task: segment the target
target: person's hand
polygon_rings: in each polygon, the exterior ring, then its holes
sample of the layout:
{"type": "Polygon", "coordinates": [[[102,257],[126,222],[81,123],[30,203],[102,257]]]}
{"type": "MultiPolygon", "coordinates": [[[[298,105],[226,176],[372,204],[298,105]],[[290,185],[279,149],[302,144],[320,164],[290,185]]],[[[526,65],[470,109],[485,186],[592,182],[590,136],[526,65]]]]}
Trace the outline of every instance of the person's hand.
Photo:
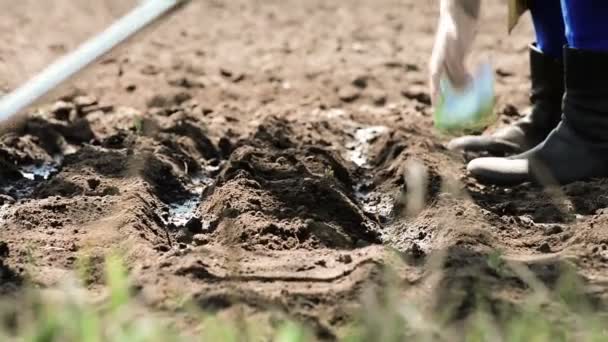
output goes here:
{"type": "Polygon", "coordinates": [[[465,60],[471,49],[476,32],[480,9],[480,0],[441,0],[440,7],[440,16],[435,43],[429,65],[430,75],[430,92],[433,103],[437,103],[440,91],[440,80],[445,74],[454,87],[459,88],[463,87],[471,80],[471,76],[465,65],[465,60]]]}

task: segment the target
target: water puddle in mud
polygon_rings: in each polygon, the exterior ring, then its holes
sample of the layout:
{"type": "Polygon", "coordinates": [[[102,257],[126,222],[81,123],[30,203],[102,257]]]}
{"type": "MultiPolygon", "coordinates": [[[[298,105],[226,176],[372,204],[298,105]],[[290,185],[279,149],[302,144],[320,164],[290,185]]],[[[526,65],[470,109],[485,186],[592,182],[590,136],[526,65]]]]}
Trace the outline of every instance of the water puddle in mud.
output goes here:
{"type": "Polygon", "coordinates": [[[355,140],[346,146],[351,150],[347,158],[358,166],[364,168],[368,168],[369,150],[372,142],[379,137],[388,132],[388,128],[385,126],[372,126],[364,128],[360,128],[355,131],[355,140]]]}
{"type": "Polygon", "coordinates": [[[0,191],[16,199],[20,199],[31,195],[34,191],[39,182],[51,179],[54,175],[58,173],[63,163],[63,155],[55,155],[52,162],[49,162],[41,164],[24,165],[19,167],[19,170],[23,178],[23,179],[12,184],[1,188],[0,191]]]}
{"type": "Polygon", "coordinates": [[[214,184],[215,180],[208,175],[219,170],[220,166],[207,166],[202,173],[193,176],[191,180],[192,182],[190,194],[187,198],[168,204],[168,217],[163,221],[167,225],[171,225],[177,227],[185,226],[196,214],[196,210],[201,202],[201,197],[205,188],[214,184]]]}
{"type": "MultiPolygon", "coordinates": [[[[330,120],[340,121],[340,125],[346,127],[345,130],[349,131],[354,130],[352,135],[354,139],[346,144],[347,151],[344,155],[344,158],[352,162],[360,168],[364,170],[371,170],[372,166],[369,163],[372,144],[380,137],[390,132],[389,127],[380,125],[368,126],[362,127],[361,123],[352,120],[343,109],[335,108],[324,111],[313,113],[313,115],[318,115],[330,120]]],[[[394,205],[394,199],[392,194],[377,191],[369,190],[369,184],[371,175],[366,174],[353,188],[355,198],[363,210],[367,213],[378,216],[381,221],[388,221],[391,216],[394,205]]]]}
{"type": "MultiPolygon", "coordinates": [[[[361,168],[366,169],[370,169],[369,161],[370,157],[369,155],[371,146],[376,139],[389,132],[389,128],[385,126],[371,126],[367,127],[356,129],[354,136],[355,140],[346,146],[350,149],[347,158],[361,168]]],[[[364,211],[378,216],[383,220],[388,220],[393,210],[394,204],[394,199],[392,195],[376,191],[365,190],[365,180],[354,186],[355,197],[361,205],[364,211]]]]}
{"type": "Polygon", "coordinates": [[[167,218],[165,223],[176,227],[180,227],[185,225],[194,217],[196,209],[200,203],[201,193],[194,193],[192,196],[182,201],[169,204],[168,209],[169,217],[167,218]]]}
{"type": "Polygon", "coordinates": [[[10,198],[10,202],[6,202],[0,205],[0,224],[4,223],[6,216],[14,203],[14,201],[31,196],[38,185],[42,181],[48,180],[58,173],[63,162],[63,155],[57,155],[53,157],[53,161],[41,164],[24,165],[19,167],[19,170],[23,178],[12,184],[0,188],[0,194],[4,194],[10,198]]]}
{"type": "Polygon", "coordinates": [[[47,180],[54,174],[58,171],[61,160],[56,163],[52,163],[40,165],[30,165],[20,168],[20,171],[23,177],[29,180],[47,180]]]}
{"type": "Polygon", "coordinates": [[[374,214],[378,216],[383,219],[388,219],[391,215],[393,211],[395,199],[389,194],[383,193],[376,191],[364,191],[355,189],[355,196],[358,201],[362,204],[362,209],[366,212],[374,214]]]}

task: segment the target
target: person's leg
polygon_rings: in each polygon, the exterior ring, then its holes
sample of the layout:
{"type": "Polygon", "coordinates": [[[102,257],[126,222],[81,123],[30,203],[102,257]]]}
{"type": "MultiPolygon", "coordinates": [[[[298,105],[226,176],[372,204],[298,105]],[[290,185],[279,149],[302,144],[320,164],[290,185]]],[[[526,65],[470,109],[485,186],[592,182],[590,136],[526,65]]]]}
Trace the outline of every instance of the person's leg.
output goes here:
{"type": "Polygon", "coordinates": [[[579,49],[608,52],[608,1],[604,0],[561,0],[563,8],[564,20],[567,26],[566,34],[568,46],[575,49],[579,49]]]}
{"type": "Polygon", "coordinates": [[[492,155],[510,155],[527,151],[542,142],[557,125],[561,118],[561,108],[564,89],[563,64],[562,59],[563,47],[566,43],[564,22],[560,4],[560,0],[534,0],[529,3],[535,28],[537,43],[531,45],[529,51],[531,83],[530,99],[532,104],[532,109],[530,113],[514,123],[488,135],[459,137],[451,141],[448,145],[448,149],[476,152],[487,152],[492,155]]]}
{"type": "Polygon", "coordinates": [[[469,171],[479,179],[493,183],[517,183],[528,181],[568,183],[591,178],[608,177],[608,0],[562,0],[568,45],[564,50],[564,59],[565,91],[562,122],[549,135],[546,140],[533,149],[521,155],[510,158],[482,158],[474,160],[468,166],[469,171]]]}
{"type": "Polygon", "coordinates": [[[566,71],[566,79],[569,95],[564,98],[564,114],[574,130],[596,141],[608,141],[608,0],[561,0],[564,7],[564,20],[567,26],[566,33],[569,47],[565,51],[565,56],[567,60],[566,71]]]}
{"type": "Polygon", "coordinates": [[[566,40],[565,27],[560,0],[534,0],[529,2],[529,6],[536,36],[536,45],[540,51],[549,56],[561,60],[562,58],[563,48],[566,44],[566,40]]]}

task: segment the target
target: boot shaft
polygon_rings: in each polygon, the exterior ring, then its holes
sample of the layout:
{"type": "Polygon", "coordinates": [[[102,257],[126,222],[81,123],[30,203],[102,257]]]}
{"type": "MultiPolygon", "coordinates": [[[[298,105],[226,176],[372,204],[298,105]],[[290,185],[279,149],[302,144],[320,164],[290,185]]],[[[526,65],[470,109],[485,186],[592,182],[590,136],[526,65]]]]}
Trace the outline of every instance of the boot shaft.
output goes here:
{"type": "Polygon", "coordinates": [[[535,124],[545,127],[550,130],[556,126],[561,119],[563,97],[565,92],[564,77],[564,65],[562,61],[543,54],[533,43],[529,49],[531,84],[530,101],[533,107],[530,118],[535,124]]]}
{"type": "Polygon", "coordinates": [[[564,51],[565,61],[565,77],[566,91],[564,99],[564,118],[576,133],[595,143],[603,144],[608,142],[608,53],[574,49],[566,47],[564,51]]]}

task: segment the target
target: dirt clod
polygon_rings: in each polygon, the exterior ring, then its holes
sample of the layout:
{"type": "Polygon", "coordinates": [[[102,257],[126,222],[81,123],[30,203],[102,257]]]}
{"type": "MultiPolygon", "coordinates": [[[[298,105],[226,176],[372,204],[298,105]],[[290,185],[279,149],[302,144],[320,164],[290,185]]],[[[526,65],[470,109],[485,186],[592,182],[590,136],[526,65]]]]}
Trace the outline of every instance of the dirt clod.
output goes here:
{"type": "Polygon", "coordinates": [[[542,253],[551,253],[551,247],[548,243],[544,243],[539,246],[541,247],[538,247],[538,251],[542,253]]]}

